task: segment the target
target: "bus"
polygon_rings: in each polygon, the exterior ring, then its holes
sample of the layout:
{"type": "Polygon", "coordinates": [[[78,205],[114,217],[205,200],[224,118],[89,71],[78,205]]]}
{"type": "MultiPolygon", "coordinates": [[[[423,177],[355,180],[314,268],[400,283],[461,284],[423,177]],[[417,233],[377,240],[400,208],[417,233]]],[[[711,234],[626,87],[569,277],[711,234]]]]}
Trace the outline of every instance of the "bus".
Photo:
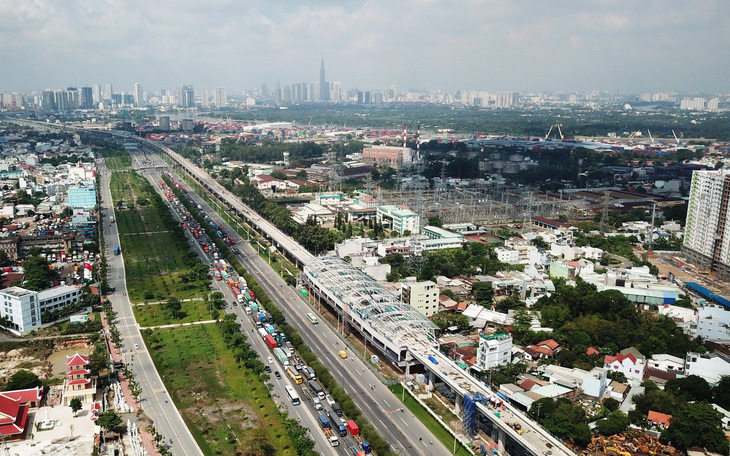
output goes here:
{"type": "Polygon", "coordinates": [[[300,398],[298,394],[294,388],[288,385],[285,388],[287,394],[293,405],[295,406],[300,404],[300,398]]]}
{"type": "Polygon", "coordinates": [[[287,372],[297,385],[298,384],[302,384],[303,382],[303,377],[299,374],[297,369],[293,366],[288,366],[286,369],[287,372]]]}
{"type": "Polygon", "coordinates": [[[318,321],[316,317],[313,313],[307,313],[306,316],[311,323],[314,324],[318,324],[318,321]]]}

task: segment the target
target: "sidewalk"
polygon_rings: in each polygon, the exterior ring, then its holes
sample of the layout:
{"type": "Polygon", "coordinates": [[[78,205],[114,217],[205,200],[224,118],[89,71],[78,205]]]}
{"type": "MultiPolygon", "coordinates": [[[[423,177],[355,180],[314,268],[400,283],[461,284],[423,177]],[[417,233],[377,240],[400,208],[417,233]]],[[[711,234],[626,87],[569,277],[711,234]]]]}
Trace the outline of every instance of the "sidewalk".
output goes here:
{"type": "Polygon", "coordinates": [[[179,327],[186,326],[216,323],[216,320],[208,320],[204,321],[190,322],[186,323],[174,324],[156,326],[144,327],[140,327],[140,330],[149,329],[162,329],[179,327]]]}
{"type": "MultiPolygon", "coordinates": [[[[130,406],[135,413],[140,409],[139,405],[132,394],[129,384],[129,380],[120,369],[117,372],[120,385],[126,401],[130,406]]],[[[111,352],[113,362],[119,362],[123,361],[121,354],[116,346],[111,342],[109,332],[110,327],[105,314],[102,310],[101,315],[104,330],[104,334],[109,348],[111,352]]],[[[151,437],[145,428],[140,428],[140,436],[147,452],[150,456],[159,455],[151,437]]]]}

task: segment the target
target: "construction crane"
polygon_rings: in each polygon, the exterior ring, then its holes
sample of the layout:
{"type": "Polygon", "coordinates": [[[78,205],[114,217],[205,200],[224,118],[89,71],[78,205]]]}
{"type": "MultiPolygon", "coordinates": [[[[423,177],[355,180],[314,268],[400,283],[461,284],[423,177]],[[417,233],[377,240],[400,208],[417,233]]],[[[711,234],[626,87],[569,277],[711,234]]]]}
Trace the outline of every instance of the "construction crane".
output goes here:
{"type": "Polygon", "coordinates": [[[680,144],[680,142],[675,132],[674,131],[673,129],[672,132],[676,142],[676,145],[679,146],[680,144]]]}
{"type": "Polygon", "coordinates": [[[651,134],[650,130],[647,130],[650,138],[651,143],[653,146],[655,142],[654,139],[651,134]]]}
{"type": "Polygon", "coordinates": [[[545,137],[545,139],[548,139],[551,132],[554,127],[557,127],[558,131],[560,135],[561,140],[564,139],[564,135],[563,135],[561,130],[562,124],[554,124],[553,126],[552,124],[549,130],[545,137]]]}

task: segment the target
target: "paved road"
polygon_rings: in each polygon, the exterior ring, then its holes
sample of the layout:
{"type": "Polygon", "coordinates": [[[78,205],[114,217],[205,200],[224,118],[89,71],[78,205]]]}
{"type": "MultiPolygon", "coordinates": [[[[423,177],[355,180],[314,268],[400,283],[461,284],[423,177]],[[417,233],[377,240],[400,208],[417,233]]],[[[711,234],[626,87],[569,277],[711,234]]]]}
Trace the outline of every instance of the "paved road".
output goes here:
{"type": "MultiPolygon", "coordinates": [[[[268,347],[258,334],[251,318],[246,315],[242,307],[238,305],[234,306],[231,305],[236,299],[229,287],[225,286],[225,282],[215,281],[212,286],[212,291],[219,291],[223,293],[225,302],[229,303],[224,310],[227,313],[233,313],[237,315],[239,321],[242,325],[242,331],[246,333],[253,348],[259,353],[261,362],[271,367],[270,381],[266,382],[273,386],[272,391],[276,402],[294,418],[299,420],[302,425],[311,431],[310,435],[315,443],[315,450],[324,455],[333,455],[342,454],[343,445],[338,448],[331,447],[323,433],[319,431],[317,418],[314,412],[306,402],[297,407],[292,406],[288,400],[284,389],[285,385],[296,386],[277,361],[269,365],[267,358],[271,355],[268,347]],[[276,379],[272,371],[279,371],[282,376],[282,379],[276,379]]],[[[213,258],[209,253],[205,253],[200,245],[200,241],[213,245],[204,233],[197,242],[186,230],[186,235],[193,248],[205,264],[213,263],[213,258]]],[[[152,170],[141,172],[148,177],[152,185],[158,192],[163,193],[159,183],[161,176],[152,170]]],[[[171,209],[174,216],[181,222],[178,212],[171,209]]]]}
{"type": "Polygon", "coordinates": [[[109,284],[117,290],[108,297],[117,315],[115,323],[120,332],[122,340],[122,354],[124,361],[131,369],[142,390],[140,397],[140,405],[148,417],[152,419],[157,430],[164,437],[171,452],[176,455],[196,456],[203,454],[173,403],[144,344],[127,295],[123,258],[123,254],[118,256],[113,254],[114,247],[120,243],[116,224],[109,223],[109,216],[114,212],[109,182],[111,176],[102,163],[97,164],[97,171],[101,177],[101,206],[105,212],[104,238],[107,255],[109,284]]]}
{"type": "MultiPolygon", "coordinates": [[[[243,238],[235,234],[241,253],[237,255],[238,260],[258,281],[265,289],[270,298],[280,306],[285,314],[288,322],[297,328],[305,341],[340,383],[344,366],[345,388],[366,416],[384,437],[388,438],[389,428],[389,415],[383,411],[394,410],[402,406],[400,402],[360,358],[351,356],[345,361],[341,361],[337,353],[344,347],[344,343],[337,334],[324,324],[320,324],[315,327],[308,322],[304,314],[313,310],[299,297],[295,289],[288,286],[270,267],[243,238]]],[[[415,416],[406,410],[392,414],[392,446],[394,451],[406,454],[450,454],[450,450],[443,446],[415,416]]],[[[220,225],[227,226],[227,222],[210,208],[203,199],[189,190],[188,194],[220,225]]]]}

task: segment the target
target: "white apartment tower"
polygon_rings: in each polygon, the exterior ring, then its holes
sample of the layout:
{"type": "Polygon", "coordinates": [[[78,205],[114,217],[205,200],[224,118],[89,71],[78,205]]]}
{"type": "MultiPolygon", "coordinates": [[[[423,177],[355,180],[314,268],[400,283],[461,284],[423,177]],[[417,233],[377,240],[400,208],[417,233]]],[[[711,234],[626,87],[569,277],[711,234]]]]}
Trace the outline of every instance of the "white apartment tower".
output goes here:
{"type": "Polygon", "coordinates": [[[143,89],[141,84],[139,83],[135,83],[134,86],[134,90],[133,94],[134,100],[134,106],[137,107],[142,107],[144,104],[143,93],[143,89]]]}
{"type": "Polygon", "coordinates": [[[219,108],[226,107],[227,103],[226,87],[216,87],[214,90],[214,101],[215,105],[219,108]]]}
{"type": "Polygon", "coordinates": [[[682,251],[686,258],[703,267],[716,271],[721,278],[730,278],[730,228],[728,206],[730,199],[730,170],[716,170],[714,171],[695,171],[692,180],[687,214],[684,240],[682,251]]]}
{"type": "Polygon", "coordinates": [[[202,86],[201,91],[201,105],[204,109],[209,107],[209,94],[208,87],[206,86],[202,86]]]}

